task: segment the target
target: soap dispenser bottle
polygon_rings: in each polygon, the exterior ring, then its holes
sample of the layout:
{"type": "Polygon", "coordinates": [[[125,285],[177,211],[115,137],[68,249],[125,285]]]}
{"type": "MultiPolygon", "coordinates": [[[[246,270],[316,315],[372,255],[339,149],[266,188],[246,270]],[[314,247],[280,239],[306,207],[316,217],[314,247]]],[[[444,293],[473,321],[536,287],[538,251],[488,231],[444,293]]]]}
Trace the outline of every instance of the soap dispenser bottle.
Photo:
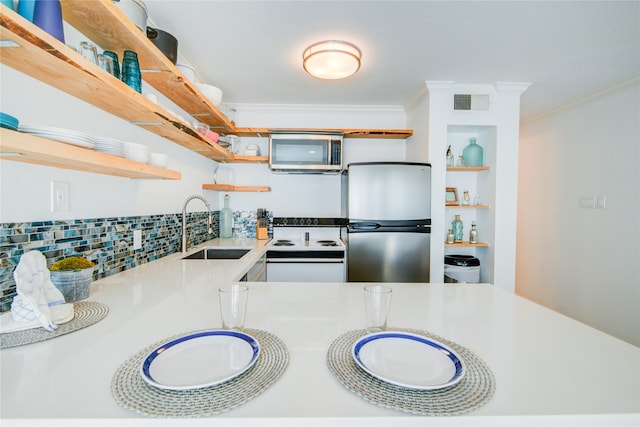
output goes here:
{"type": "Polygon", "coordinates": [[[220,238],[229,238],[233,237],[233,212],[229,205],[229,195],[225,193],[224,200],[224,206],[220,213],[220,222],[219,226],[220,232],[219,231],[220,238]]]}

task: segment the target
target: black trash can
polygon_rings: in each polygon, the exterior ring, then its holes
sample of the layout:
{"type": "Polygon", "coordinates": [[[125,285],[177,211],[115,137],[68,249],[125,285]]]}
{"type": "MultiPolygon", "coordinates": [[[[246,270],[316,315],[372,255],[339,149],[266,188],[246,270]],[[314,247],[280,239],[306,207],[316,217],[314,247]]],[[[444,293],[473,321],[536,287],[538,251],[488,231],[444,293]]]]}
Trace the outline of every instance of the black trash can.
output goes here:
{"type": "Polygon", "coordinates": [[[445,255],[444,278],[445,283],[479,283],[480,279],[480,261],[478,258],[468,255],[445,255]]]}

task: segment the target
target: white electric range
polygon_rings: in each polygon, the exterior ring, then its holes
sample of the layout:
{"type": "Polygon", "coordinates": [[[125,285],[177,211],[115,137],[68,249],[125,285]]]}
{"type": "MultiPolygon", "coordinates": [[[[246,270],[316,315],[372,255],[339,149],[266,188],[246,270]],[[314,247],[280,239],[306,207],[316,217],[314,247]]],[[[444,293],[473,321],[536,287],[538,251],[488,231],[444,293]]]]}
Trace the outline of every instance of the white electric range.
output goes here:
{"type": "Polygon", "coordinates": [[[273,238],[267,247],[266,258],[267,281],[276,282],[346,282],[346,247],[340,237],[341,228],[344,221],[336,218],[281,218],[275,217],[273,221],[273,238]]]}

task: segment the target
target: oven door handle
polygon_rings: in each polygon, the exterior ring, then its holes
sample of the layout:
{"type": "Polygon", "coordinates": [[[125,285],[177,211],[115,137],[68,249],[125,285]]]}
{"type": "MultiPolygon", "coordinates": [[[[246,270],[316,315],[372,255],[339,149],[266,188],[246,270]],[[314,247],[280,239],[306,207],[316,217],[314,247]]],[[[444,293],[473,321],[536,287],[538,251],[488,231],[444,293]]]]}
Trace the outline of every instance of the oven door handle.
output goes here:
{"type": "Polygon", "coordinates": [[[330,258],[307,258],[285,259],[269,259],[269,258],[265,261],[268,263],[326,263],[344,263],[344,259],[330,258]]]}

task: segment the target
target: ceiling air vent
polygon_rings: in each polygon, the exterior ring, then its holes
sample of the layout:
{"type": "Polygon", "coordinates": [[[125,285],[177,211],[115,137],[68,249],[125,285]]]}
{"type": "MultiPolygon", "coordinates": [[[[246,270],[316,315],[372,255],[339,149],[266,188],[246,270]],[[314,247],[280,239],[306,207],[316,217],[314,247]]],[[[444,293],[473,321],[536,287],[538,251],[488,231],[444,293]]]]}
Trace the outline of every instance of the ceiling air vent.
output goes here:
{"type": "Polygon", "coordinates": [[[490,99],[489,95],[454,94],[454,110],[482,111],[489,111],[490,99]]]}

